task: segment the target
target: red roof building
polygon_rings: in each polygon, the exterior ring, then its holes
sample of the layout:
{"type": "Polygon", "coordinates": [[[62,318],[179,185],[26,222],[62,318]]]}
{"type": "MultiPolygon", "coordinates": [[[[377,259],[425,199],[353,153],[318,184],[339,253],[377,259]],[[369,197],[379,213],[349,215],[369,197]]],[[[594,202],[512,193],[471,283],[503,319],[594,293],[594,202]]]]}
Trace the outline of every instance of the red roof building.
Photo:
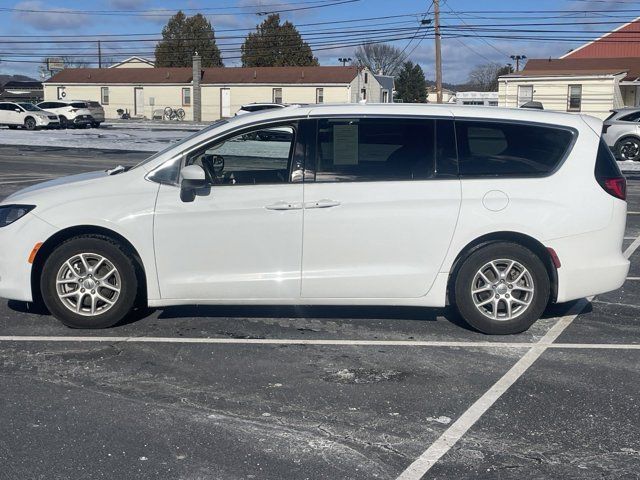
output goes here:
{"type": "Polygon", "coordinates": [[[633,57],[640,60],[640,16],[632,21],[625,24],[600,37],[581,46],[571,51],[560,57],[561,59],[596,58],[626,58],[633,57]]]}

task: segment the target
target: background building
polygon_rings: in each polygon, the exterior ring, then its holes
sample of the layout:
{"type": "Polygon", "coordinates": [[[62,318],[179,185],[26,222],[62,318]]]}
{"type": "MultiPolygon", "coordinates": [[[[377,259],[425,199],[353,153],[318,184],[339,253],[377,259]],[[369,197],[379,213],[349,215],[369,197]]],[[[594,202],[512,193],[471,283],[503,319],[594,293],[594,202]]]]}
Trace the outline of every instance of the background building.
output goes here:
{"type": "Polygon", "coordinates": [[[186,113],[186,120],[194,119],[194,92],[193,71],[200,71],[200,78],[194,87],[200,89],[201,103],[201,120],[208,121],[233,116],[242,105],[255,102],[294,103],[353,103],[364,100],[375,103],[392,101],[393,83],[388,78],[375,76],[367,69],[348,66],[308,67],[201,68],[132,68],[121,65],[115,68],[98,69],[94,68],[76,69],[65,69],[44,83],[44,99],[50,101],[60,99],[89,100],[100,102],[104,107],[107,118],[118,118],[118,110],[126,110],[134,117],[151,118],[166,107],[183,108],[186,113]]]}

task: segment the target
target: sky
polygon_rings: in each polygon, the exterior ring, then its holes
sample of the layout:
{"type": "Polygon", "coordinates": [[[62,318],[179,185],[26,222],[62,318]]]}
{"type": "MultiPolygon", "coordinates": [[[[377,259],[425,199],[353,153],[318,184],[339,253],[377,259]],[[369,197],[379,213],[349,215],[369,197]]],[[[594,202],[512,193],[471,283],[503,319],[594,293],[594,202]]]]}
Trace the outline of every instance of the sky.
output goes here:
{"type": "MultiPolygon", "coordinates": [[[[126,38],[157,39],[169,16],[182,8],[187,14],[204,13],[213,25],[226,66],[240,66],[238,47],[242,36],[265,18],[257,12],[281,10],[281,17],[294,23],[311,45],[321,65],[339,65],[338,58],[353,57],[354,45],[369,37],[388,39],[423,67],[427,78],[434,79],[434,40],[429,26],[419,27],[421,20],[433,20],[432,2],[427,0],[85,0],[0,0],[0,74],[17,73],[38,78],[39,63],[44,56],[96,54],[96,35],[147,34],[126,38]],[[72,39],[88,40],[81,43],[63,43],[72,39]]],[[[640,1],[627,0],[449,0],[441,0],[443,34],[442,45],[444,82],[464,83],[473,67],[491,62],[502,64],[513,63],[509,55],[524,55],[529,58],[556,57],[640,15],[640,1]],[[514,33],[513,29],[530,31],[514,33]]],[[[121,37],[100,37],[104,40],[101,45],[104,58],[120,60],[134,54],[153,59],[154,42],[124,42],[121,37]]]]}

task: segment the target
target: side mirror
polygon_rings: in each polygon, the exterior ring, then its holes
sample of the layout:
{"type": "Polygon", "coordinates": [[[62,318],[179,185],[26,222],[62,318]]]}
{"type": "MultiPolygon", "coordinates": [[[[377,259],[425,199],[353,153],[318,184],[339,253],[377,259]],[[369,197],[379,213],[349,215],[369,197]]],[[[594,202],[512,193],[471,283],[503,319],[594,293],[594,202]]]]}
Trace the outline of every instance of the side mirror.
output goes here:
{"type": "Polygon", "coordinates": [[[21,113],[21,110],[19,108],[15,108],[15,112],[21,113]]]}
{"type": "Polygon", "coordinates": [[[201,166],[195,164],[186,166],[181,171],[181,188],[180,197],[183,202],[193,202],[197,192],[201,189],[210,188],[210,185],[206,178],[205,172],[201,166]]]}

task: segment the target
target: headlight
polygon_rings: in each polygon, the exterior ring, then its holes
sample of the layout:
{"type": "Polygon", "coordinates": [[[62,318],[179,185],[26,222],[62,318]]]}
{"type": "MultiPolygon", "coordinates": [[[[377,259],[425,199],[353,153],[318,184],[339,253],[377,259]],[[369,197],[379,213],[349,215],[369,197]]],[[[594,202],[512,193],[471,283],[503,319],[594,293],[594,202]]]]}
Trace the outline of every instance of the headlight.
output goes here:
{"type": "Polygon", "coordinates": [[[0,206],[0,228],[10,225],[24,216],[36,207],[33,205],[7,205],[5,206],[0,206]]]}

